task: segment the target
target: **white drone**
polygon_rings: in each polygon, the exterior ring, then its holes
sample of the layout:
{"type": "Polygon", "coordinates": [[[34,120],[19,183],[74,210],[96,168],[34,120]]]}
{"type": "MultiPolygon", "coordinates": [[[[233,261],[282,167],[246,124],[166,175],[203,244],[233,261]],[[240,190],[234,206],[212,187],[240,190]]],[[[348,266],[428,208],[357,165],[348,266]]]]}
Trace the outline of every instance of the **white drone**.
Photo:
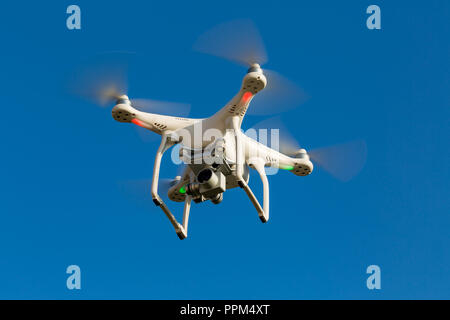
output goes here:
{"type": "MultiPolygon", "coordinates": [[[[189,215],[192,201],[199,203],[209,200],[216,204],[220,203],[226,190],[238,187],[243,189],[254,206],[263,224],[269,220],[269,185],[265,167],[275,167],[290,171],[297,176],[306,176],[312,173],[314,167],[306,150],[299,148],[288,155],[272,148],[245,134],[241,129],[242,122],[252,99],[265,88],[269,80],[260,66],[266,59],[262,44],[258,33],[250,21],[241,20],[219,26],[199,38],[195,48],[200,51],[247,63],[250,67],[243,79],[239,92],[221,109],[211,117],[198,119],[164,115],[140,111],[137,103],[122,92],[108,92],[107,96],[114,99],[116,103],[112,110],[112,116],[116,121],[135,124],[161,135],[161,142],[156,154],[151,185],[151,196],[155,205],[161,208],[172,224],[179,238],[184,240],[187,236],[189,215]],[[186,165],[182,174],[171,180],[168,195],[169,199],[176,202],[184,202],[183,218],[180,224],[161,197],[158,189],[161,163],[163,154],[174,145],[180,145],[179,157],[186,165]],[[263,187],[263,197],[262,206],[249,185],[249,168],[255,169],[261,178],[263,187]]],[[[105,96],[104,90],[101,95],[105,96]]]]}

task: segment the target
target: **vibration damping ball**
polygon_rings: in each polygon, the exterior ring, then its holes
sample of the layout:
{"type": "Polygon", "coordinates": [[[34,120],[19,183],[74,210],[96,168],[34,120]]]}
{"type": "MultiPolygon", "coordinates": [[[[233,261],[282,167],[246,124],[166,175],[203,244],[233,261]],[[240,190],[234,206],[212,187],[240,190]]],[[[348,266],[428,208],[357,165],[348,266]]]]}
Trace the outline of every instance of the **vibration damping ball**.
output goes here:
{"type": "Polygon", "coordinates": [[[222,202],[223,198],[223,193],[220,193],[215,196],[216,197],[211,198],[211,202],[215,204],[218,204],[222,202]]]}
{"type": "Polygon", "coordinates": [[[200,190],[200,185],[201,184],[193,182],[195,183],[189,183],[186,187],[186,192],[189,196],[190,195],[195,198],[201,195],[200,190]]]}

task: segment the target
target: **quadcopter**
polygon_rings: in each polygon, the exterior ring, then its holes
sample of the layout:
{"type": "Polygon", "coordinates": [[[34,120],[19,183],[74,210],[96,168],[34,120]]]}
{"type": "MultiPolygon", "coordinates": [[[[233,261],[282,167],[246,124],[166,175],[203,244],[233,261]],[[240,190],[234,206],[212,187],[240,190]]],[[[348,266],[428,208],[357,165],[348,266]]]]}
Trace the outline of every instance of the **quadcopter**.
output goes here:
{"type": "Polygon", "coordinates": [[[210,117],[198,119],[185,117],[164,115],[156,113],[142,111],[126,94],[117,90],[109,91],[106,95],[115,101],[111,116],[120,123],[131,123],[151,131],[161,136],[161,141],[155,156],[151,186],[151,196],[155,205],[161,209],[170,221],[180,239],[185,239],[188,234],[188,222],[192,202],[199,203],[210,201],[215,204],[221,203],[224,194],[228,189],[242,188],[256,210],[261,221],[265,224],[269,219],[269,184],[266,172],[266,167],[283,169],[291,172],[297,176],[308,176],[313,172],[314,166],[307,151],[303,148],[298,148],[287,154],[269,146],[244,133],[241,128],[244,118],[251,103],[266,87],[270,81],[261,65],[266,60],[259,35],[250,20],[244,20],[219,26],[199,38],[196,46],[199,51],[229,58],[247,65],[248,69],[242,80],[239,90],[229,102],[210,117]],[[161,196],[159,188],[160,182],[160,171],[163,155],[175,145],[179,146],[179,159],[186,165],[182,173],[170,181],[167,194],[171,201],[184,203],[182,222],[178,221],[161,196]],[[263,195],[262,204],[249,185],[250,169],[256,170],[262,182],[263,195]],[[232,43],[229,36],[231,30],[234,38],[240,38],[240,44],[232,43]],[[234,50],[230,50],[230,45],[234,45],[234,50]]]}

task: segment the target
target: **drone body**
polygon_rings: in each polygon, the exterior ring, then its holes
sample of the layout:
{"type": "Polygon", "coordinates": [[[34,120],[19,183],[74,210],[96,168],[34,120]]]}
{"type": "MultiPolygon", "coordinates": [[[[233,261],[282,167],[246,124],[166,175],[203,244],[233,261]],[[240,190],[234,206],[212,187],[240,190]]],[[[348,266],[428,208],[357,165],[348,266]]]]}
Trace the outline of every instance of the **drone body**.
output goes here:
{"type": "MultiPolygon", "coordinates": [[[[188,224],[191,202],[200,203],[209,200],[216,204],[220,203],[226,190],[238,187],[242,188],[256,209],[262,222],[267,222],[269,218],[269,185],[265,167],[273,167],[290,171],[298,176],[308,176],[314,168],[310,158],[314,160],[315,164],[340,180],[348,181],[360,171],[364,165],[367,150],[364,140],[356,140],[344,144],[312,150],[307,153],[291,136],[284,149],[277,141],[279,136],[275,135],[275,147],[271,131],[271,148],[267,143],[267,137],[257,139],[256,132],[244,134],[241,129],[242,122],[254,97],[257,97],[259,105],[252,105],[251,111],[261,109],[261,102],[266,102],[268,113],[279,113],[290,100],[296,106],[304,97],[304,92],[293,83],[273,71],[261,69],[260,64],[267,62],[267,57],[260,35],[252,22],[248,20],[241,20],[220,25],[200,37],[194,47],[197,51],[225,58],[249,67],[243,79],[239,92],[220,110],[208,118],[196,119],[180,116],[187,115],[188,106],[145,99],[129,99],[127,94],[126,76],[114,65],[105,67],[102,62],[99,67],[81,74],[83,86],[74,86],[74,92],[100,105],[115,102],[112,112],[113,117],[117,122],[132,123],[161,135],[161,141],[155,158],[151,188],[151,196],[155,204],[161,208],[171,222],[181,240],[187,237],[188,224]],[[176,202],[184,202],[183,219],[180,224],[160,196],[159,189],[161,161],[164,153],[175,145],[180,146],[179,159],[187,165],[181,175],[170,180],[168,192],[169,199],[176,202]],[[249,185],[249,168],[255,169],[261,178],[263,187],[263,200],[261,205],[249,185]],[[266,93],[272,93],[275,99],[271,100],[257,95],[262,89],[266,93]],[[161,115],[168,112],[179,116],[161,115]],[[150,108],[151,112],[145,112],[145,105],[150,108]]],[[[279,123],[272,129],[282,129],[283,123],[279,123]]]]}
{"type": "Polygon", "coordinates": [[[269,186],[264,167],[269,166],[290,170],[296,175],[301,176],[309,175],[313,169],[313,165],[304,149],[299,149],[296,157],[289,157],[244,134],[241,130],[241,124],[252,99],[257,93],[265,88],[267,80],[262,70],[258,64],[253,64],[244,78],[240,90],[228,104],[211,117],[203,119],[196,119],[175,117],[143,112],[134,108],[126,95],[120,96],[112,112],[113,118],[120,122],[131,122],[161,135],[162,139],[156,155],[152,183],[151,194],[154,203],[162,209],[173,225],[180,239],[186,238],[191,201],[198,203],[209,200],[216,204],[222,202],[224,191],[238,186],[244,190],[255,207],[262,222],[267,222],[269,218],[269,186]],[[180,144],[180,159],[188,165],[181,176],[174,178],[172,186],[168,192],[169,199],[178,202],[185,202],[183,218],[183,224],[179,223],[158,194],[158,185],[161,160],[164,152],[176,144],[180,144]],[[249,167],[255,169],[261,177],[263,184],[263,206],[257,199],[248,184],[249,178],[249,167]]]}

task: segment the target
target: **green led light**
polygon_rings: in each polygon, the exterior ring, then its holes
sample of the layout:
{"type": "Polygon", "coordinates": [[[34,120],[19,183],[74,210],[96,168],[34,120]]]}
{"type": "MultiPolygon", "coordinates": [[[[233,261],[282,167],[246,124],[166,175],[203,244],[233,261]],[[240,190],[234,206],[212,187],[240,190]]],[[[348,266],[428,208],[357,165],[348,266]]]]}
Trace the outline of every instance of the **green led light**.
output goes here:
{"type": "Polygon", "coordinates": [[[182,186],[179,190],[180,193],[185,194],[186,192],[185,186],[182,186]]]}
{"type": "Polygon", "coordinates": [[[280,168],[280,169],[287,170],[293,170],[294,168],[294,166],[287,165],[285,166],[281,165],[280,168]]]}

